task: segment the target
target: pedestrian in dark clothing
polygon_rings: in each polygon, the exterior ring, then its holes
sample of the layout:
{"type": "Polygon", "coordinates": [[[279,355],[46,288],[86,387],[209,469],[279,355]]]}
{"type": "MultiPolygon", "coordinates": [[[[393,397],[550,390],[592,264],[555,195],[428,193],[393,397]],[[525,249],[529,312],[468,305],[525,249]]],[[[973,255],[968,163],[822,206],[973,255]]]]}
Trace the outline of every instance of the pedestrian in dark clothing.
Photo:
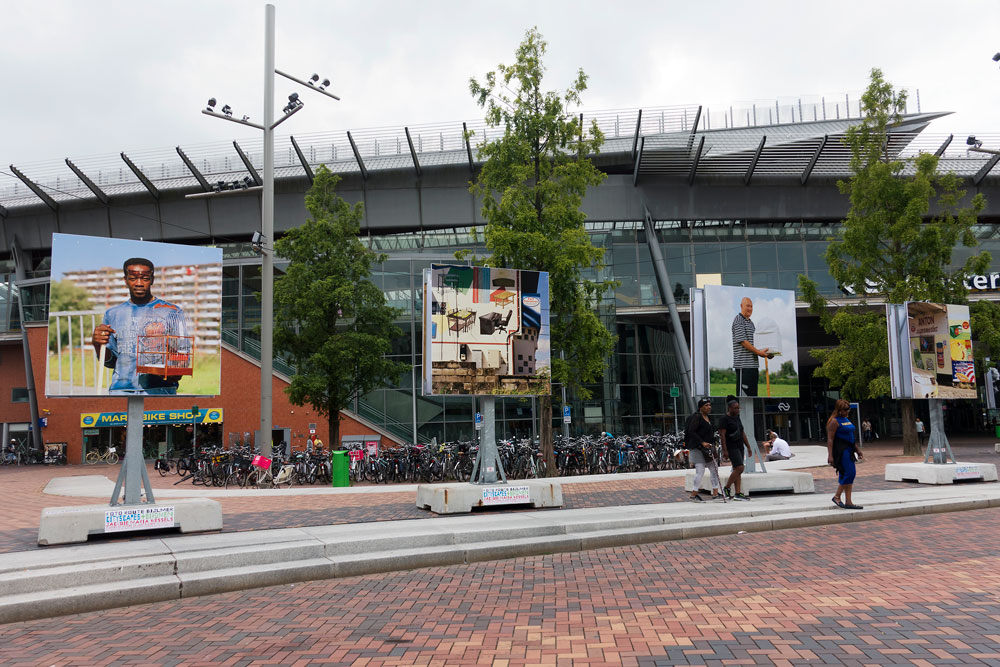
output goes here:
{"type": "Polygon", "coordinates": [[[719,432],[722,444],[722,459],[731,461],[732,470],[723,490],[728,497],[734,497],[738,500],[749,500],[749,497],[742,493],[741,480],[744,469],[745,447],[749,448],[749,443],[740,418],[740,407],[739,400],[730,394],[727,398],[727,414],[719,421],[719,432]]]}
{"type": "Polygon", "coordinates": [[[711,409],[711,401],[707,398],[701,398],[698,403],[698,410],[688,418],[685,428],[685,444],[689,451],[690,461],[695,464],[694,488],[689,499],[699,503],[704,500],[698,493],[706,466],[710,470],[712,486],[712,500],[721,499],[720,486],[717,463],[713,455],[714,434],[709,416],[711,409]]]}

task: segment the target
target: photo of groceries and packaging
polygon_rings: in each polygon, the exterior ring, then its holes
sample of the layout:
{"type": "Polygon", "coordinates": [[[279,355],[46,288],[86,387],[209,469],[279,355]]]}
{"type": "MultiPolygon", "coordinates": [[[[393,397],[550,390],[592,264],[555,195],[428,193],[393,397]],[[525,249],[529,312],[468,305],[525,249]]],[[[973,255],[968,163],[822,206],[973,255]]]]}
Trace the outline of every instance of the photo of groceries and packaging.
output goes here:
{"type": "Polygon", "coordinates": [[[969,306],[918,302],[910,302],[906,304],[908,321],[913,394],[913,398],[976,398],[976,382],[974,369],[969,306]]]}

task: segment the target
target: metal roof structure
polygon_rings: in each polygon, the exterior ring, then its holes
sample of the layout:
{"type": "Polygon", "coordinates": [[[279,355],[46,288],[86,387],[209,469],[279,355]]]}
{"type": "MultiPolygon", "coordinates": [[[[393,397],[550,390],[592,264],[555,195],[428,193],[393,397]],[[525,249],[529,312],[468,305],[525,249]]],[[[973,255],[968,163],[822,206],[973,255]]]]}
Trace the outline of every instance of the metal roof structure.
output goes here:
{"type": "MultiPolygon", "coordinates": [[[[849,152],[841,140],[848,127],[859,122],[857,117],[802,121],[808,115],[799,103],[797,122],[795,107],[768,109],[768,117],[791,118],[792,122],[764,125],[753,124],[747,112],[747,126],[733,128],[732,121],[742,117],[731,110],[722,116],[727,127],[710,129],[711,114],[696,105],[601,111],[581,114],[588,128],[595,122],[606,137],[597,163],[604,169],[631,170],[634,182],[646,177],[685,179],[692,185],[699,178],[742,179],[747,185],[754,178],[797,180],[802,184],[815,177],[841,178],[848,174],[849,152]]],[[[231,182],[248,176],[258,185],[263,161],[262,136],[243,140],[181,147],[10,166],[11,173],[21,181],[0,189],[0,217],[41,208],[54,210],[66,202],[86,201],[101,205],[121,196],[150,195],[157,200],[164,191],[207,191],[218,181],[231,182]]],[[[324,163],[333,173],[358,174],[366,181],[371,173],[394,170],[414,170],[418,176],[428,169],[481,164],[477,145],[501,133],[479,121],[327,132],[277,137],[275,150],[277,179],[311,178],[315,168],[324,163]]],[[[942,156],[941,169],[969,178],[977,186],[997,163],[987,155],[967,152],[964,139],[954,143],[951,136],[924,133],[929,123],[945,113],[918,113],[904,115],[904,122],[890,133],[888,148],[891,154],[905,157],[928,151],[942,156]]],[[[1000,136],[978,135],[988,145],[1000,145],[1000,136]]]]}

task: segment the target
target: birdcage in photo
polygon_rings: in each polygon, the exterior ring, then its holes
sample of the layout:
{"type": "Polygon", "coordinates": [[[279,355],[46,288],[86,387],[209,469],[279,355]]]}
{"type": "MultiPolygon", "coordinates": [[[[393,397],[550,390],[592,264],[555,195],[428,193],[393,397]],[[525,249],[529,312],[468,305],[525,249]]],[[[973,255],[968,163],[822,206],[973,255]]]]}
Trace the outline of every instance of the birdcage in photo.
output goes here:
{"type": "Polygon", "coordinates": [[[137,369],[138,373],[158,375],[163,377],[193,375],[193,337],[169,335],[165,335],[139,336],[137,340],[137,369]]]}
{"type": "Polygon", "coordinates": [[[782,354],[782,336],[780,326],[772,319],[768,317],[764,317],[757,321],[755,329],[754,343],[756,347],[760,349],[767,348],[772,355],[779,356],[782,354]]]}

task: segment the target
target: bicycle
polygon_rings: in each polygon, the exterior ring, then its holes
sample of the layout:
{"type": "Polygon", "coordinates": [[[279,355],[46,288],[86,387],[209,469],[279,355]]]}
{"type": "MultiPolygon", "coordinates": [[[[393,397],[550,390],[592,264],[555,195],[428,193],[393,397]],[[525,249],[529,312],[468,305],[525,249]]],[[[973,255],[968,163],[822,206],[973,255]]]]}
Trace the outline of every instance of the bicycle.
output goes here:
{"type": "Polygon", "coordinates": [[[86,456],[86,463],[91,465],[102,462],[112,465],[119,463],[119,457],[114,446],[109,448],[99,453],[95,451],[88,452],[86,456]]]}
{"type": "Polygon", "coordinates": [[[177,462],[173,457],[174,452],[171,450],[165,454],[161,454],[154,462],[154,468],[158,471],[161,476],[165,476],[177,470],[177,462]]]}

